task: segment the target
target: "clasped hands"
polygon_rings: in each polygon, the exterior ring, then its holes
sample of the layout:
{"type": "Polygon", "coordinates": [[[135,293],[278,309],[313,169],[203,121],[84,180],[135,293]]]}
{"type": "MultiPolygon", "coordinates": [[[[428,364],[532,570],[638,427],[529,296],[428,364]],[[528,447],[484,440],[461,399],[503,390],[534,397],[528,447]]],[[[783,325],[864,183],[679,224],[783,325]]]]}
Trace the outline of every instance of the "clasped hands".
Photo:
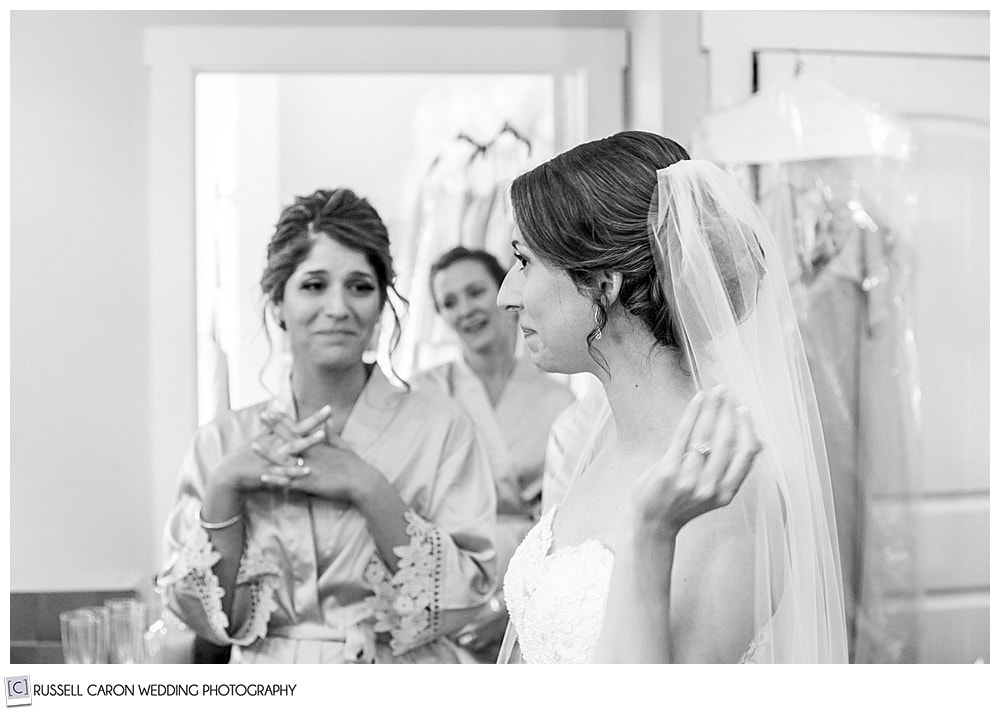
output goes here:
{"type": "Polygon", "coordinates": [[[268,472],[260,475],[261,484],[287,488],[295,480],[311,474],[311,468],[306,464],[305,456],[310,448],[328,441],[326,426],[331,411],[329,406],[325,406],[318,411],[298,422],[282,413],[266,409],[261,412],[260,419],[268,432],[250,443],[251,452],[268,464],[268,472]]]}
{"type": "Polygon", "coordinates": [[[249,443],[249,450],[266,469],[262,473],[259,466],[252,468],[258,473],[256,483],[244,476],[242,489],[271,488],[286,491],[295,491],[349,504],[356,504],[369,488],[377,471],[361,459],[340,436],[328,431],[327,424],[332,411],[328,405],[298,422],[285,414],[265,409],[259,417],[268,431],[249,443]]]}

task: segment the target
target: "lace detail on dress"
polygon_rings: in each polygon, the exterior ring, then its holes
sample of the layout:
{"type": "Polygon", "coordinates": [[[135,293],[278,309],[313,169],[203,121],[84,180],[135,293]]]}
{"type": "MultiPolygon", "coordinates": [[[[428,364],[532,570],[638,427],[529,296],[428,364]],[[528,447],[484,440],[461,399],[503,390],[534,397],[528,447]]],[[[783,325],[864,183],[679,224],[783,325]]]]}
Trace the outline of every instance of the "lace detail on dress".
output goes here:
{"type": "MultiPolygon", "coordinates": [[[[595,648],[601,631],[614,559],[613,553],[598,541],[592,540],[552,551],[552,523],[557,507],[553,506],[529,532],[513,555],[503,583],[504,593],[523,659],[527,663],[587,663],[595,648]]],[[[754,663],[763,658],[768,644],[768,635],[765,628],[740,658],[740,663],[754,663]]]]}
{"type": "Polygon", "coordinates": [[[245,646],[258,638],[266,635],[269,619],[277,605],[274,592],[278,585],[279,571],[274,563],[266,560],[260,552],[246,548],[241,558],[236,584],[249,586],[250,594],[249,613],[247,619],[235,635],[229,636],[228,631],[230,620],[222,608],[222,599],[225,593],[212,569],[222,556],[213,547],[206,531],[200,526],[195,526],[179,550],[176,564],[168,576],[162,576],[159,581],[160,585],[180,584],[191,588],[200,601],[207,620],[220,642],[245,646]]]}
{"type": "Polygon", "coordinates": [[[771,647],[771,641],[770,624],[766,624],[759,631],[739,660],[738,664],[754,664],[767,662],[771,647]]]}
{"type": "Polygon", "coordinates": [[[432,640],[440,635],[440,612],[443,562],[440,530],[410,509],[404,515],[407,522],[406,534],[410,536],[409,543],[392,549],[399,558],[397,572],[391,576],[378,555],[374,553],[365,568],[364,579],[375,591],[374,610],[376,632],[391,632],[390,646],[394,655],[400,655],[432,640]]]}
{"type": "Polygon", "coordinates": [[[739,664],[752,664],[757,662],[756,657],[758,650],[758,646],[756,641],[752,641],[747,649],[738,661],[739,664]]]}
{"type": "Polygon", "coordinates": [[[613,554],[600,542],[592,540],[550,552],[552,541],[552,522],[557,506],[550,509],[527,535],[515,552],[504,580],[504,593],[513,623],[517,632],[523,659],[530,663],[583,663],[589,660],[600,633],[613,564],[613,554]]]}

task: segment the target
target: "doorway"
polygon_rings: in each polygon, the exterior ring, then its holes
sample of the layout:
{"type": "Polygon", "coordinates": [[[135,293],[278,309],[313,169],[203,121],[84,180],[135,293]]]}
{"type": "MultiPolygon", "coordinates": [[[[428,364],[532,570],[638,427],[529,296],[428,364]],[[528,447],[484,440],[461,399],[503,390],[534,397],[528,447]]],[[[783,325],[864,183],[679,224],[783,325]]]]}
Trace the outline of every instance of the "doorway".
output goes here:
{"type": "Polygon", "coordinates": [[[158,27],[145,31],[144,54],[149,73],[149,158],[148,207],[150,334],[150,453],[153,507],[150,522],[153,542],[158,540],[176,490],[176,456],[186,448],[199,422],[198,381],[195,168],[195,76],[208,73],[289,74],[457,74],[546,75],[553,79],[555,133],[554,151],[621,130],[624,124],[624,72],[627,62],[625,30],[585,28],[378,27],[246,27],[158,27]]]}
{"type": "MultiPolygon", "coordinates": [[[[497,244],[468,244],[473,238],[428,215],[445,210],[460,222],[462,206],[480,197],[495,202],[514,175],[552,156],[555,146],[565,142],[555,118],[556,79],[547,74],[349,74],[201,73],[195,79],[195,148],[198,389],[198,423],[205,424],[225,409],[239,409],[272,396],[287,373],[284,333],[268,326],[259,281],[270,234],[283,206],[319,188],[347,187],[370,201],[388,226],[399,291],[409,299],[408,317],[403,320],[404,337],[394,359],[403,378],[449,350],[446,336],[439,334],[425,287],[426,258],[458,243],[486,248],[507,264],[509,233],[497,244]]],[[[494,231],[502,231],[503,209],[493,209],[494,231]]]]}

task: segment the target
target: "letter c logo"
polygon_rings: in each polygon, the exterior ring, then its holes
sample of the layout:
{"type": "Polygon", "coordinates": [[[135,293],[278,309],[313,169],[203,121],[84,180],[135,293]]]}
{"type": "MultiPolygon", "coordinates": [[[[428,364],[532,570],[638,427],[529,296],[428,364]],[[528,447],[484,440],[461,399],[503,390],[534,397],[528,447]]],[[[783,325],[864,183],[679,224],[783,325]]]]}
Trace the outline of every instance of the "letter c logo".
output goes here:
{"type": "Polygon", "coordinates": [[[10,682],[10,694],[19,696],[27,693],[26,685],[26,680],[22,679],[18,679],[10,682]]]}

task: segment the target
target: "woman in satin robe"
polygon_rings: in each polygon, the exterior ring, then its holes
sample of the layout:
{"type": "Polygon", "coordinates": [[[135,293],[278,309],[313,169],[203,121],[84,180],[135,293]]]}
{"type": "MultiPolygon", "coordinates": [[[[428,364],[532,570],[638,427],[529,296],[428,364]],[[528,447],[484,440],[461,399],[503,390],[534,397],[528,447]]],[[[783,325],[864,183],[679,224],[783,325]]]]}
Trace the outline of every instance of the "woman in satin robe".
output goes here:
{"type": "Polygon", "coordinates": [[[604,389],[600,383],[592,384],[578,399],[563,410],[552,423],[546,447],[541,499],[541,513],[545,513],[548,509],[561,503],[577,473],[589,462],[588,457],[599,451],[616,436],[615,425],[604,389]]]}
{"type": "MultiPolygon", "coordinates": [[[[443,254],[430,269],[431,291],[435,308],[460,339],[462,357],[413,376],[413,387],[445,393],[463,406],[476,424],[478,435],[489,457],[496,482],[498,525],[496,543],[498,580],[502,578],[510,557],[539,514],[547,438],[554,419],[574,400],[571,389],[535,367],[527,354],[517,354],[518,331],[516,314],[499,310],[496,296],[506,272],[490,252],[457,247],[443,254]]],[[[481,661],[492,663],[496,658],[507,620],[501,590],[487,611],[456,638],[481,661]]]]}
{"type": "Polygon", "coordinates": [[[299,198],[283,211],[270,242],[261,283],[272,316],[287,335],[292,358],[288,386],[272,400],[224,414],[198,430],[181,468],[178,498],[166,526],[166,545],[171,554],[159,578],[169,606],[202,638],[217,644],[233,644],[235,662],[453,662],[468,656],[446,637],[474,618],[491,597],[497,580],[494,547],[496,501],[491,470],[468,416],[445,397],[393,384],[379,367],[361,360],[394,285],[387,230],[375,209],[348,189],[337,189],[299,198]]]}

